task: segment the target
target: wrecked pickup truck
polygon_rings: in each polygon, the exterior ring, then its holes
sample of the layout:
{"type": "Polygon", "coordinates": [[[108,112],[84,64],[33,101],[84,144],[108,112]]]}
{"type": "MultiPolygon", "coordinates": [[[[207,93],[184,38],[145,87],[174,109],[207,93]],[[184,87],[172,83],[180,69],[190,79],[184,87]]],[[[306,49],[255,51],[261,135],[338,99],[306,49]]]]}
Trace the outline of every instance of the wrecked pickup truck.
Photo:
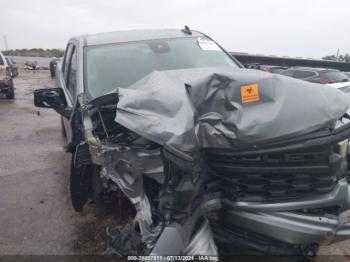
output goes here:
{"type": "Polygon", "coordinates": [[[59,87],[35,90],[34,102],[37,107],[52,108],[62,116],[62,127],[68,141],[68,151],[72,153],[70,185],[72,204],[76,211],[81,211],[88,198],[100,203],[116,199],[127,199],[134,211],[123,229],[113,233],[114,238],[109,247],[109,252],[123,256],[132,254],[175,255],[207,255],[230,254],[233,246],[243,244],[260,252],[275,255],[295,255],[310,258],[315,256],[318,246],[350,237],[350,225],[343,213],[350,208],[348,153],[350,130],[347,111],[350,106],[350,96],[338,90],[317,84],[259,71],[245,69],[211,38],[199,32],[186,28],[182,30],[125,31],[76,37],[69,41],[57,79],[59,87]]]}

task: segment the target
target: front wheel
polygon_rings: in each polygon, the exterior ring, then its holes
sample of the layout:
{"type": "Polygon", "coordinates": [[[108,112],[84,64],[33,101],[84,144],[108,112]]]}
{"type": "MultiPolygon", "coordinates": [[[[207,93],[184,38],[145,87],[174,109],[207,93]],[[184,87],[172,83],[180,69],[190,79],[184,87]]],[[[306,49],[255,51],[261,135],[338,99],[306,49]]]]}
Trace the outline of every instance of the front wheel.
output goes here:
{"type": "Polygon", "coordinates": [[[91,179],[93,171],[93,167],[90,165],[83,165],[79,167],[75,167],[74,162],[75,164],[75,153],[73,153],[72,158],[71,166],[70,183],[70,188],[71,200],[74,210],[78,212],[82,212],[84,205],[88,201],[90,193],[91,187],[90,188],[91,183],[91,179]]]}
{"type": "Polygon", "coordinates": [[[9,99],[14,99],[15,96],[14,91],[14,87],[12,79],[11,79],[9,84],[9,88],[6,92],[6,98],[9,99]]]}

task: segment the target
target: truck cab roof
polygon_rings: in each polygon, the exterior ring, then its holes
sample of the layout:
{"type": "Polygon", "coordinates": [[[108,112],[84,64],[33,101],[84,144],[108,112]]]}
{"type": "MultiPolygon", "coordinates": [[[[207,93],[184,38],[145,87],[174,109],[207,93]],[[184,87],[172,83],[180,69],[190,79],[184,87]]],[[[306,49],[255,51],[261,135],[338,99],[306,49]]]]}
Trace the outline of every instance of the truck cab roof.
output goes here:
{"type": "Polygon", "coordinates": [[[159,30],[136,30],[118,31],[103,33],[83,35],[71,38],[83,43],[84,43],[84,46],[89,46],[109,44],[130,42],[150,40],[157,39],[184,38],[189,37],[193,37],[206,36],[198,31],[191,31],[190,30],[191,34],[180,29],[165,29],[159,30]]]}

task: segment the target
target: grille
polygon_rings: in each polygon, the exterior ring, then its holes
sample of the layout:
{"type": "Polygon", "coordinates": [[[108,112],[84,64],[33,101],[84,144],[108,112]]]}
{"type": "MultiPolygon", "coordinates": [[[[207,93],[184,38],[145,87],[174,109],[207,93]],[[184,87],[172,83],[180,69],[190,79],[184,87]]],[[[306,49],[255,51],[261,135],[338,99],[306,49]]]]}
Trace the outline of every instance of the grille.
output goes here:
{"type": "Polygon", "coordinates": [[[312,150],[304,150],[274,153],[267,153],[261,152],[256,154],[252,153],[246,155],[233,152],[211,152],[209,151],[205,153],[206,162],[210,169],[211,175],[211,179],[220,183],[215,183],[225,195],[228,198],[236,200],[255,201],[287,200],[327,193],[333,189],[340,175],[340,156],[332,151],[331,147],[327,148],[316,148],[312,150]]]}

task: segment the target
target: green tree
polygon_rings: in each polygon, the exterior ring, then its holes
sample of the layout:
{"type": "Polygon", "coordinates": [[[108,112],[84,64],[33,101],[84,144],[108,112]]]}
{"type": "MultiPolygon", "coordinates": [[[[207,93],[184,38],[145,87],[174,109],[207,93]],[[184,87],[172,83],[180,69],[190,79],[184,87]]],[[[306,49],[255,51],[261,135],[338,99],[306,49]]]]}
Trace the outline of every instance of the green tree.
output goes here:
{"type": "Polygon", "coordinates": [[[323,60],[325,60],[338,61],[343,62],[350,63],[350,55],[347,53],[343,54],[340,54],[338,57],[338,58],[334,55],[330,55],[322,57],[323,60]]]}
{"type": "Polygon", "coordinates": [[[336,56],[334,55],[329,55],[321,58],[324,60],[327,60],[336,61],[336,56]]]}
{"type": "Polygon", "coordinates": [[[18,56],[27,56],[46,57],[62,57],[64,53],[64,50],[62,49],[48,49],[36,48],[33,48],[29,49],[19,49],[3,51],[4,56],[5,55],[18,56]]]}

